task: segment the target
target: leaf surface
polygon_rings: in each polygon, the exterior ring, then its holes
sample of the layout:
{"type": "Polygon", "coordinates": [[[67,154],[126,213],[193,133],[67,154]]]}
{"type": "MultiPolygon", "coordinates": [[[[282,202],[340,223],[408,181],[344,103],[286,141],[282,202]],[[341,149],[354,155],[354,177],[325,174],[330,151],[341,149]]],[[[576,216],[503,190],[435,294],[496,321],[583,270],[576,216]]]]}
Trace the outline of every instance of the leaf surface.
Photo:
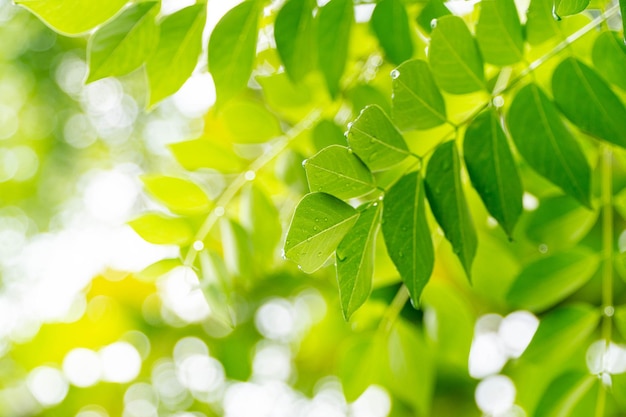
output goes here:
{"type": "Polygon", "coordinates": [[[526,38],[529,44],[534,45],[539,45],[551,39],[560,32],[558,24],[552,13],[553,4],[553,0],[531,0],[527,14],[526,31],[526,38]]]}
{"type": "Polygon", "coordinates": [[[477,248],[477,236],[465,197],[461,180],[461,164],[454,141],[449,141],[438,146],[429,161],[425,180],[427,197],[434,216],[444,232],[446,238],[452,245],[454,252],[458,256],[469,279],[471,279],[471,267],[477,248]]]}
{"type": "Polygon", "coordinates": [[[593,46],[592,55],[594,67],[605,79],[617,86],[626,92],[626,46],[623,41],[616,32],[603,32],[597,38],[593,46]]]}
{"type": "Polygon", "coordinates": [[[522,211],[522,202],[523,190],[517,167],[498,116],[493,110],[482,113],[471,122],[466,131],[464,141],[464,156],[468,172],[473,185],[481,197],[490,214],[497,220],[507,234],[511,236],[515,225],[522,211]]]}
{"type": "Polygon", "coordinates": [[[359,213],[349,205],[333,196],[323,193],[312,193],[303,197],[296,209],[288,231],[284,248],[286,258],[296,262],[304,272],[311,273],[323,266],[323,265],[358,219],[359,213]]]}
{"type": "Polygon", "coordinates": [[[500,66],[504,66],[511,65],[518,62],[523,59],[523,50],[524,42],[522,28],[514,0],[482,0],[480,3],[480,16],[476,28],[476,38],[484,60],[489,63],[500,66]]]}
{"type": "Polygon", "coordinates": [[[190,243],[193,237],[193,231],[184,219],[171,217],[155,213],[147,213],[129,222],[129,224],[134,231],[145,240],[150,243],[157,244],[184,245],[190,243]]]}
{"type": "Polygon", "coordinates": [[[206,168],[214,169],[224,173],[238,173],[245,167],[241,159],[231,148],[204,138],[174,143],[168,145],[175,158],[181,165],[184,168],[191,171],[206,168]]]}
{"type": "Polygon", "coordinates": [[[382,229],[387,251],[407,288],[414,306],[419,305],[422,292],[429,280],[434,266],[434,251],[430,232],[426,218],[426,214],[423,182],[418,173],[414,172],[404,176],[388,190],[384,198],[383,224],[382,229]]]}
{"type": "Polygon", "coordinates": [[[376,5],[371,18],[370,23],[375,34],[386,56],[393,64],[398,65],[412,57],[413,53],[413,45],[411,37],[408,14],[403,3],[399,0],[382,0],[376,5]]]}
{"type": "Polygon", "coordinates": [[[554,13],[560,17],[572,15],[577,14],[585,10],[589,4],[591,0],[554,0],[555,4],[555,9],[554,13]]]}
{"type": "Polygon", "coordinates": [[[511,135],[519,152],[534,170],[588,207],[590,206],[590,196],[591,170],[579,144],[563,123],[555,106],[536,85],[531,84],[522,88],[515,97],[508,112],[507,121],[511,135]]]}
{"type": "Polygon", "coordinates": [[[286,72],[293,81],[298,82],[314,67],[316,57],[314,54],[314,49],[316,38],[313,14],[313,10],[316,5],[314,0],[289,0],[283,6],[277,14],[274,26],[274,35],[276,43],[276,48],[285,68],[286,72]]]}
{"type": "Polygon", "coordinates": [[[266,108],[262,104],[249,100],[242,100],[236,99],[227,103],[222,110],[221,117],[225,125],[233,136],[233,141],[240,143],[262,143],[281,135],[282,133],[278,119],[266,108]]]}
{"type": "Polygon", "coordinates": [[[447,119],[445,102],[441,93],[426,62],[421,60],[412,60],[404,63],[392,71],[392,117],[397,126],[402,130],[419,129],[429,129],[446,123],[447,119]]]}
{"type": "Polygon", "coordinates": [[[335,98],[339,90],[339,84],[345,68],[347,60],[351,28],[354,20],[354,11],[353,0],[332,0],[319,9],[318,26],[318,64],[326,82],[327,87],[331,97],[335,98]]]}
{"type": "Polygon", "coordinates": [[[174,212],[182,214],[198,214],[206,212],[210,206],[210,202],[204,191],[196,184],[188,180],[176,177],[157,175],[146,175],[141,178],[147,190],[152,196],[174,212]]]}

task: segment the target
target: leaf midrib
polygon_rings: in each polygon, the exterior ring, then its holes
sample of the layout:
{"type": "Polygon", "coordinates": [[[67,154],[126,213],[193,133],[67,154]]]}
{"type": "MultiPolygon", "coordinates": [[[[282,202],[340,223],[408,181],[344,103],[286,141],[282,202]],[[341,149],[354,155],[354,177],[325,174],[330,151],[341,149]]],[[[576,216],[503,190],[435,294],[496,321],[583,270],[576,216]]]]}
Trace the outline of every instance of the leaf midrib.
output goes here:
{"type": "Polygon", "coordinates": [[[297,248],[312,241],[325,234],[334,230],[340,226],[348,222],[354,218],[354,217],[358,217],[359,213],[355,211],[355,213],[351,215],[345,219],[315,234],[314,234],[298,243],[293,246],[286,251],[286,255],[290,253],[297,248]]]}

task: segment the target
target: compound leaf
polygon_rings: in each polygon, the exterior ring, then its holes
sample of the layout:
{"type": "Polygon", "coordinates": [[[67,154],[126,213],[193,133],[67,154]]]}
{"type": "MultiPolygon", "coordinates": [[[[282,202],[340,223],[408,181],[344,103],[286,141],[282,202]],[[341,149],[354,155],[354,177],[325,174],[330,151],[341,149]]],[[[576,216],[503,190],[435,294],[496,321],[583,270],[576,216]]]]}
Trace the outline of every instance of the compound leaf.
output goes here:
{"type": "Polygon", "coordinates": [[[186,245],[193,239],[193,231],[190,226],[184,219],[180,218],[170,217],[155,213],[147,213],[133,220],[128,223],[138,235],[148,242],[155,244],[186,245]]]}
{"type": "Polygon", "coordinates": [[[348,55],[348,50],[351,30],[354,19],[354,11],[353,0],[332,0],[319,9],[318,26],[318,61],[319,67],[324,77],[330,95],[334,98],[338,94],[340,80],[345,68],[348,55]]]}
{"type": "Polygon", "coordinates": [[[206,212],[210,208],[210,203],[209,199],[203,190],[196,184],[186,179],[168,176],[156,175],[146,175],[141,178],[147,190],[154,198],[162,203],[169,209],[174,212],[182,214],[197,214],[206,212]]]}
{"type": "Polygon", "coordinates": [[[382,0],[376,6],[374,10],[370,21],[373,30],[387,58],[394,64],[398,65],[412,57],[413,53],[413,45],[412,41],[408,15],[404,5],[400,0],[382,0]]]}
{"type": "Polygon", "coordinates": [[[500,66],[510,65],[519,62],[523,57],[523,50],[524,42],[522,28],[514,0],[482,0],[480,3],[480,17],[476,27],[476,38],[485,62],[500,66]]]}
{"type": "Polygon", "coordinates": [[[316,39],[314,29],[313,9],[316,5],[314,0],[288,0],[277,14],[274,26],[274,35],[276,43],[276,49],[285,67],[285,71],[292,80],[296,82],[302,80],[307,73],[314,67],[315,63],[314,47],[316,39]]]}

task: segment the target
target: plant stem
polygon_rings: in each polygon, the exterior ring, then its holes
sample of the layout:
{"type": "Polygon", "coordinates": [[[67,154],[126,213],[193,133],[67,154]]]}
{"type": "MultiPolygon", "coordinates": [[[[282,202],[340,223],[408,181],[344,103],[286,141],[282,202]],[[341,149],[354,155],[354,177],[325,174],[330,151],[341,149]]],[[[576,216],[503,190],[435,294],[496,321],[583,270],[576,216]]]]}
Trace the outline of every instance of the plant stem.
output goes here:
{"type": "MultiPolygon", "coordinates": [[[[223,214],[226,207],[249,180],[247,176],[249,172],[255,173],[275,158],[297,137],[304,131],[312,126],[321,116],[323,112],[319,109],[314,109],[305,118],[292,128],[285,134],[275,139],[271,144],[269,150],[261,155],[250,164],[247,170],[239,174],[226,188],[217,200],[214,207],[198,230],[193,241],[203,241],[211,230],[217,221],[223,214]]],[[[197,251],[191,247],[186,254],[184,262],[185,266],[192,266],[197,255],[197,251]]]]}
{"type": "Polygon", "coordinates": [[[403,308],[406,303],[409,299],[409,293],[407,288],[403,283],[391,303],[387,308],[382,318],[377,331],[386,333],[390,330],[403,308]]]}

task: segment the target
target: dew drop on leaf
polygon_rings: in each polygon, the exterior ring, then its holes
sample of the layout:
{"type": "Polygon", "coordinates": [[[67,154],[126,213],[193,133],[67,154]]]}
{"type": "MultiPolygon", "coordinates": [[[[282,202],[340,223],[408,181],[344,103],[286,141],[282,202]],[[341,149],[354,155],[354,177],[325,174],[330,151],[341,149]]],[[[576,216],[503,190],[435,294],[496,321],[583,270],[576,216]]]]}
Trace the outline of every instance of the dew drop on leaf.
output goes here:
{"type": "Polygon", "coordinates": [[[501,95],[497,95],[499,96],[494,97],[492,101],[493,105],[497,108],[501,108],[504,104],[504,99],[501,95]]]}
{"type": "Polygon", "coordinates": [[[437,24],[437,20],[436,18],[431,20],[430,25],[432,29],[436,28],[437,24]]]}
{"type": "Polygon", "coordinates": [[[390,75],[392,79],[396,79],[400,76],[400,72],[396,69],[395,69],[391,71],[390,75]]]}

